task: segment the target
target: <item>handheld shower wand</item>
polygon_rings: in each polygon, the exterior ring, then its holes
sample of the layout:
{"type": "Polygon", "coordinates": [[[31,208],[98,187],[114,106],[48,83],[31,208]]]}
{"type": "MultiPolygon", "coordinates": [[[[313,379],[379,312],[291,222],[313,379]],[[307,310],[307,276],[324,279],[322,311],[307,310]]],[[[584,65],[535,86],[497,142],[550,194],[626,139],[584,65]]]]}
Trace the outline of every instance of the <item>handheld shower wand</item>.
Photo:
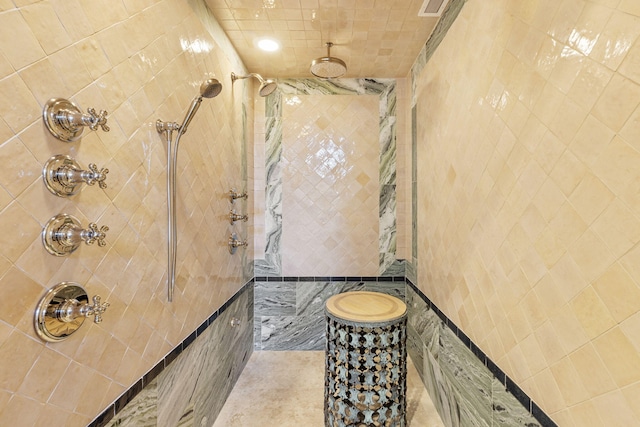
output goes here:
{"type": "Polygon", "coordinates": [[[201,84],[200,89],[200,95],[193,100],[184,118],[182,125],[174,122],[164,122],[158,119],[156,122],[156,128],[157,132],[166,136],[167,146],[167,160],[168,170],[167,177],[168,221],[168,301],[172,302],[175,283],[175,276],[177,245],[176,216],[176,180],[177,156],[180,137],[185,133],[195,114],[198,110],[202,102],[203,98],[212,98],[218,95],[222,89],[221,83],[215,79],[208,79],[201,84]],[[175,141],[172,144],[172,137],[173,131],[178,131],[175,141]]]}
{"type": "Polygon", "coordinates": [[[222,89],[222,85],[218,80],[214,79],[209,79],[201,84],[200,89],[200,95],[195,98],[192,102],[190,108],[187,113],[180,128],[180,134],[185,134],[188,127],[193,117],[198,110],[203,99],[204,98],[212,98],[216,96],[220,93],[222,89]]]}

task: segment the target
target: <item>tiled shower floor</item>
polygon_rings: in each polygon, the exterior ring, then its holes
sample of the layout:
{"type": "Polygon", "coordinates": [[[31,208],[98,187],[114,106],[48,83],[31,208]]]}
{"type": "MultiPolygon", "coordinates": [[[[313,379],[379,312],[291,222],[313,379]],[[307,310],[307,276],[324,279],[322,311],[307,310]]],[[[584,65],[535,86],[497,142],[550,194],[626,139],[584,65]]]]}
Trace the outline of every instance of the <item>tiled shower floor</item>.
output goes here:
{"type": "MultiPolygon", "coordinates": [[[[217,419],[213,427],[323,427],[324,379],[324,351],[256,351],[252,355],[217,419]]],[[[415,427],[444,427],[413,365],[409,359],[407,366],[408,373],[407,380],[407,425],[415,427]]]]}

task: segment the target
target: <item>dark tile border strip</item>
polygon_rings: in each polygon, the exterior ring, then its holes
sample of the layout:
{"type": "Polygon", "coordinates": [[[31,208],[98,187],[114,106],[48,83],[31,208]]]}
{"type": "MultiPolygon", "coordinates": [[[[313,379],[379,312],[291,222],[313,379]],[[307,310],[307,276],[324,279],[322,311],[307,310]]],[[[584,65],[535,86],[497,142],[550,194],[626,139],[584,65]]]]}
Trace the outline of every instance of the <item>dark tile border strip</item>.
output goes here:
{"type": "Polygon", "coordinates": [[[440,319],[471,351],[505,387],[507,391],[513,395],[530,413],[543,427],[559,427],[544,411],[503,371],[468,337],[420,290],[408,279],[405,279],[406,284],[427,304],[427,307],[434,311],[440,319]]]}
{"type": "Polygon", "coordinates": [[[198,336],[202,335],[207,328],[212,325],[215,320],[248,289],[255,280],[251,279],[237,292],[209,317],[192,333],[181,342],[130,388],[120,395],[118,399],[90,423],[87,427],[104,427],[117,414],[151,382],[183,352],[189,345],[193,343],[198,336]]]}
{"type": "Polygon", "coordinates": [[[255,282],[405,282],[407,279],[403,276],[257,276],[252,280],[255,282]]]}

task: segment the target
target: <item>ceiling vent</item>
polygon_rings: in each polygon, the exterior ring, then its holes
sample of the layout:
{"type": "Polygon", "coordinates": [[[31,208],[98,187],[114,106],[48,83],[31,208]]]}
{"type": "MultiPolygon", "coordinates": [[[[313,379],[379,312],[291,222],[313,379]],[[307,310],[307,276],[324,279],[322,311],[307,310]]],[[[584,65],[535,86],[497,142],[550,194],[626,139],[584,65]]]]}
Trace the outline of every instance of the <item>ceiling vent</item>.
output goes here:
{"type": "Polygon", "coordinates": [[[417,16],[426,17],[440,17],[445,8],[450,0],[424,0],[424,1],[417,16]]]}

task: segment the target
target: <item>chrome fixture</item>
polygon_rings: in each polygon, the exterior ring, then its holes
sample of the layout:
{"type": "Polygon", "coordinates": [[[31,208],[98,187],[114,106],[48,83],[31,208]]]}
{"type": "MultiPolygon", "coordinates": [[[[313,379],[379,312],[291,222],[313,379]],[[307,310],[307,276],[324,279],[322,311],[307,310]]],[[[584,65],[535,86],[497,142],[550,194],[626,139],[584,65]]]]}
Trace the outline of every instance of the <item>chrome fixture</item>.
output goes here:
{"type": "Polygon", "coordinates": [[[72,102],[62,98],[53,98],[46,102],[43,111],[43,119],[50,133],[59,139],[65,142],[72,142],[77,140],[81,137],[84,127],[88,127],[92,130],[97,130],[99,126],[103,131],[107,132],[111,129],[107,126],[107,111],[102,110],[98,113],[92,108],[88,108],[87,114],[81,112],[80,108],[72,102]]]}
{"type": "Polygon", "coordinates": [[[108,302],[102,303],[100,296],[96,295],[92,298],[93,304],[89,304],[87,292],[78,283],[70,282],[61,282],[52,288],[43,296],[35,310],[34,322],[35,330],[40,338],[48,342],[60,342],[76,331],[84,322],[85,318],[93,316],[94,323],[101,323],[102,315],[110,305],[108,302]]]}
{"type": "Polygon", "coordinates": [[[243,79],[253,77],[259,80],[260,84],[259,90],[258,92],[261,97],[265,97],[269,95],[274,92],[277,88],[277,83],[270,79],[266,80],[259,74],[255,73],[251,73],[247,75],[241,76],[237,75],[232,71],[231,76],[232,85],[236,80],[243,79]]]}
{"type": "Polygon", "coordinates": [[[248,199],[248,195],[246,192],[246,191],[240,194],[241,193],[236,192],[236,190],[235,189],[231,189],[228,194],[229,194],[230,201],[233,203],[236,199],[242,199],[246,200],[248,199]]]}
{"type": "Polygon", "coordinates": [[[246,222],[248,221],[248,214],[243,215],[237,214],[236,214],[235,210],[231,210],[229,214],[230,223],[233,224],[237,221],[241,221],[246,222]]]}
{"type": "Polygon", "coordinates": [[[186,114],[181,126],[174,122],[164,122],[158,119],[156,122],[156,128],[158,133],[169,132],[176,130],[178,130],[178,138],[187,131],[188,126],[199,108],[203,98],[212,98],[218,95],[222,89],[221,83],[215,79],[208,79],[201,84],[200,89],[200,95],[195,97],[192,102],[189,109],[186,114]]]}
{"type": "Polygon", "coordinates": [[[230,322],[230,326],[233,327],[237,327],[241,325],[241,323],[240,319],[233,317],[230,322]]]}
{"type": "Polygon", "coordinates": [[[232,233],[229,237],[228,241],[229,251],[232,255],[233,254],[235,253],[238,247],[245,247],[245,249],[248,245],[248,241],[242,241],[238,239],[236,234],[232,233]]]}
{"type": "Polygon", "coordinates": [[[200,85],[200,94],[194,98],[188,111],[183,121],[182,126],[174,122],[164,122],[158,119],[156,122],[156,129],[158,133],[165,135],[167,143],[167,163],[168,171],[167,175],[168,223],[168,301],[172,302],[175,282],[175,269],[177,248],[176,213],[175,203],[176,197],[176,180],[177,156],[180,138],[186,131],[190,123],[204,98],[212,98],[218,95],[222,89],[221,83],[215,79],[207,79],[200,85]],[[174,142],[172,137],[174,131],[178,131],[174,142]]]}
{"type": "Polygon", "coordinates": [[[337,78],[345,74],[347,70],[346,63],[340,59],[335,57],[331,57],[330,50],[333,45],[330,41],[326,43],[327,49],[327,56],[314,59],[311,64],[310,70],[313,75],[320,78],[327,79],[337,78]]]}
{"type": "Polygon", "coordinates": [[[97,183],[99,187],[103,189],[108,188],[105,179],[109,170],[105,168],[98,170],[96,164],[90,163],[87,171],[81,169],[78,163],[72,157],[65,155],[56,155],[49,159],[45,164],[43,168],[43,179],[47,189],[52,193],[61,197],[66,197],[76,194],[80,189],[81,184],[84,183],[91,186],[97,183]]]}
{"type": "Polygon", "coordinates": [[[57,256],[66,256],[78,249],[78,248],[83,241],[89,246],[95,242],[101,247],[105,246],[106,232],[110,229],[106,226],[99,227],[94,223],[90,223],[87,229],[82,229],[80,222],[77,218],[67,214],[59,214],[50,219],[45,226],[42,233],[43,244],[46,250],[51,254],[57,256]]]}

